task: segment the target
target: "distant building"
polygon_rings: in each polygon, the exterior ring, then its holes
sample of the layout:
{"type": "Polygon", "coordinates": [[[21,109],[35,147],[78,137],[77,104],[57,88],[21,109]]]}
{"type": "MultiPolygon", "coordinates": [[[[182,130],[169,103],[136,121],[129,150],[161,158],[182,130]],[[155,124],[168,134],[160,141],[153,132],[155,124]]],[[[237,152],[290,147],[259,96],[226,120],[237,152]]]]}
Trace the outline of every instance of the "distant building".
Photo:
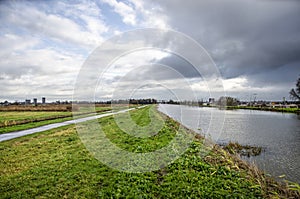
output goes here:
{"type": "Polygon", "coordinates": [[[46,102],[46,98],[44,97],[42,97],[42,104],[45,104],[46,102]]]}
{"type": "Polygon", "coordinates": [[[10,101],[9,103],[6,99],[6,101],[0,103],[1,105],[6,106],[10,105],[10,101]]]}
{"type": "Polygon", "coordinates": [[[298,108],[298,105],[296,104],[289,104],[284,106],[286,107],[284,108],[298,108]]]}
{"type": "Polygon", "coordinates": [[[215,98],[209,98],[209,104],[215,104],[215,98]]]}
{"type": "Polygon", "coordinates": [[[37,98],[33,98],[33,102],[36,107],[37,105],[37,98]]]}
{"type": "Polygon", "coordinates": [[[27,105],[31,104],[31,100],[30,99],[26,99],[25,101],[25,105],[27,105]]]}

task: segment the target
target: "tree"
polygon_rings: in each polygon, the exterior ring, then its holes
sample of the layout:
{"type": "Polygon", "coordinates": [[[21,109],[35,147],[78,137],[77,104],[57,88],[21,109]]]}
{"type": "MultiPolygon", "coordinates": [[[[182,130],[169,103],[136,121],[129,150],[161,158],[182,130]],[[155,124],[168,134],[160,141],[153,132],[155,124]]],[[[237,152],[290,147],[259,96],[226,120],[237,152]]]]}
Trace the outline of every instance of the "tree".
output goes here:
{"type": "Polygon", "coordinates": [[[217,103],[218,105],[223,106],[237,106],[239,102],[236,98],[230,97],[226,96],[228,97],[221,96],[223,97],[220,97],[217,103]]]}
{"type": "Polygon", "coordinates": [[[300,101],[300,77],[299,77],[296,84],[296,88],[294,89],[295,88],[291,89],[292,90],[288,93],[290,94],[290,98],[293,99],[300,101]]]}

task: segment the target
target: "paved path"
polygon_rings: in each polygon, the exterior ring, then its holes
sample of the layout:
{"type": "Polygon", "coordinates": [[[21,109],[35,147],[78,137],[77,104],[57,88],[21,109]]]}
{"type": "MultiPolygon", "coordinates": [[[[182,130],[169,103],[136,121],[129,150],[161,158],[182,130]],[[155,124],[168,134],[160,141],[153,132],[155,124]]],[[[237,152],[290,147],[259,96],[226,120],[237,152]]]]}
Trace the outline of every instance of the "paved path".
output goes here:
{"type": "MultiPolygon", "coordinates": [[[[20,137],[27,135],[36,133],[52,129],[56,128],[73,124],[83,122],[100,118],[112,115],[129,111],[134,109],[136,108],[130,108],[128,109],[122,110],[117,112],[113,112],[109,111],[108,113],[103,113],[105,114],[98,115],[82,118],[66,121],[64,122],[51,124],[34,128],[20,131],[13,132],[2,134],[0,134],[0,142],[20,137]]],[[[137,108],[142,108],[146,106],[141,106],[137,108]]]]}

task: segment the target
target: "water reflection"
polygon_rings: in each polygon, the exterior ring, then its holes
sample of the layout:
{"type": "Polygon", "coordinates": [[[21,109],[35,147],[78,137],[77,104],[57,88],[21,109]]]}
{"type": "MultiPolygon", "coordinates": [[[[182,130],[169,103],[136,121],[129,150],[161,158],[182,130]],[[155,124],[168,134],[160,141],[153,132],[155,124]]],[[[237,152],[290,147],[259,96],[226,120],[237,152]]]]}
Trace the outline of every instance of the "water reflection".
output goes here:
{"type": "Polygon", "coordinates": [[[211,137],[216,143],[222,143],[232,141],[236,141],[243,145],[249,145],[262,146],[264,151],[261,155],[248,158],[245,157],[248,161],[255,162],[259,168],[274,176],[286,175],[286,179],[300,183],[300,116],[295,114],[248,110],[221,110],[214,108],[205,108],[171,105],[162,104],[158,106],[160,110],[175,119],[179,121],[186,126],[198,132],[211,137]]]}

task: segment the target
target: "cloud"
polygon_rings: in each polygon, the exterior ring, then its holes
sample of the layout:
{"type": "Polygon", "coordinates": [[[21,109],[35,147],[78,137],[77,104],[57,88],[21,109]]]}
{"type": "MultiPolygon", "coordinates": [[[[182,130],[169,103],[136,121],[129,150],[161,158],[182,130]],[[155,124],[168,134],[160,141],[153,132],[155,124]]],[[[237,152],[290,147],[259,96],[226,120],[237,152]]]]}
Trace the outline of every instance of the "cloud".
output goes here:
{"type": "Polygon", "coordinates": [[[102,19],[101,11],[97,6],[95,2],[88,1],[80,2],[71,2],[67,3],[58,1],[54,2],[40,2],[36,3],[24,1],[10,1],[0,3],[0,18],[1,22],[0,39],[0,67],[1,99],[23,99],[27,96],[39,96],[39,94],[50,96],[54,99],[71,99],[73,86],[78,72],[82,63],[90,51],[100,44],[110,29],[102,19]]]}
{"type": "Polygon", "coordinates": [[[1,59],[5,59],[12,54],[18,52],[20,52],[29,48],[29,49],[33,47],[39,43],[38,39],[34,38],[35,37],[28,36],[22,37],[14,34],[6,33],[8,34],[3,34],[0,38],[0,47],[1,45],[0,52],[0,57],[1,59]]]}
{"type": "MultiPolygon", "coordinates": [[[[68,10],[67,15],[74,14],[76,18],[65,17],[58,9],[52,12],[45,12],[44,10],[40,10],[38,6],[33,5],[28,2],[19,2],[14,4],[3,4],[0,8],[2,15],[1,19],[6,26],[15,31],[34,35],[40,37],[47,37],[57,42],[65,43],[67,42],[74,45],[79,45],[82,47],[88,47],[90,48],[100,44],[103,39],[102,34],[108,31],[108,28],[98,15],[95,13],[90,14],[84,10],[90,7],[76,4],[77,5],[68,6],[68,10]]],[[[63,6],[63,3],[58,3],[58,5],[52,5],[55,7],[63,6]]]]}
{"type": "Polygon", "coordinates": [[[119,2],[115,0],[101,0],[104,2],[108,4],[112,7],[113,7],[114,11],[119,14],[122,18],[124,23],[127,24],[134,25],[132,26],[136,25],[136,13],[134,9],[128,5],[123,2],[119,2]]]}
{"type": "Polygon", "coordinates": [[[134,0],[130,0],[126,2],[119,1],[113,0],[102,0],[102,2],[106,3],[112,7],[115,13],[116,13],[122,17],[122,20],[125,24],[130,25],[135,28],[148,28],[148,27],[165,29],[170,27],[168,24],[168,17],[164,14],[164,10],[160,8],[159,4],[153,3],[149,1],[134,0]]]}
{"type": "MultiPolygon", "coordinates": [[[[221,1],[214,0],[210,1],[188,1],[184,6],[180,6],[182,1],[173,1],[171,2],[165,1],[161,3],[165,11],[170,17],[170,22],[173,27],[190,35],[194,38],[208,50],[217,61],[224,62],[226,58],[229,60],[228,64],[232,64],[226,68],[237,68],[236,74],[248,67],[252,62],[258,62],[251,65],[260,68],[280,65],[288,60],[295,61],[299,56],[299,44],[300,40],[299,35],[300,31],[299,20],[300,7],[298,2],[284,1],[268,2],[270,1],[250,1],[239,1],[233,0],[221,1]]],[[[235,75],[233,71],[231,75],[235,75]]]]}
{"type": "MultiPolygon", "coordinates": [[[[36,2],[22,1],[4,1],[0,3],[0,67],[1,99],[13,99],[46,94],[56,99],[61,98],[70,99],[71,91],[81,65],[91,52],[105,40],[126,30],[146,27],[161,28],[170,28],[185,33],[204,47],[214,60],[219,71],[227,93],[247,100],[252,93],[258,93],[258,97],[269,99],[282,99],[294,85],[299,74],[300,56],[300,3],[296,1],[287,1],[247,0],[243,1],[233,0],[169,1],[155,1],[135,0],[119,1],[115,0],[89,1],[74,1],[40,1],[36,2]]],[[[189,82],[199,95],[208,96],[207,85],[214,85],[214,76],[210,74],[209,59],[202,60],[200,75],[189,62],[180,56],[159,51],[142,51],[130,54],[119,59],[107,74],[106,82],[108,89],[116,86],[121,78],[128,73],[127,77],[119,86],[124,89],[134,83],[139,84],[144,81],[148,84],[139,89],[138,96],[158,96],[167,97],[173,95],[158,83],[163,81],[171,88],[179,90],[184,87],[177,82],[181,77],[177,76],[176,72],[189,82]],[[135,70],[141,64],[146,67],[135,70]],[[208,74],[204,80],[202,74],[208,74]]],[[[152,35],[157,38],[158,46],[166,46],[170,49],[181,41],[174,41],[166,35],[152,35]]],[[[177,50],[189,52],[189,59],[193,57],[201,60],[200,52],[193,52],[188,44],[183,43],[177,50]]],[[[103,96],[111,96],[111,90],[105,89],[103,96]]],[[[95,71],[91,71],[91,78],[98,75],[95,71]]]]}
{"type": "Polygon", "coordinates": [[[1,94],[2,99],[7,99],[8,96],[13,99],[20,99],[37,97],[42,95],[56,99],[71,99],[72,95],[75,78],[80,68],[81,63],[83,62],[83,58],[77,55],[59,52],[52,49],[41,49],[37,50],[28,50],[20,54],[15,54],[11,55],[5,59],[0,59],[1,70],[0,74],[1,94]],[[65,92],[65,90],[69,90],[69,92],[65,92]]]}
{"type": "Polygon", "coordinates": [[[177,0],[173,1],[156,1],[164,11],[168,17],[170,26],[175,29],[189,35],[202,45],[209,52],[222,74],[224,79],[230,79],[243,77],[248,79],[250,85],[256,87],[259,85],[268,87],[273,84],[281,85],[285,86],[286,91],[279,95],[288,95],[289,88],[292,87],[299,74],[300,52],[300,5],[299,1],[267,1],[263,0],[255,1],[248,0],[244,1],[232,0],[218,0],[186,1],[183,5],[182,1],[177,0]]]}

